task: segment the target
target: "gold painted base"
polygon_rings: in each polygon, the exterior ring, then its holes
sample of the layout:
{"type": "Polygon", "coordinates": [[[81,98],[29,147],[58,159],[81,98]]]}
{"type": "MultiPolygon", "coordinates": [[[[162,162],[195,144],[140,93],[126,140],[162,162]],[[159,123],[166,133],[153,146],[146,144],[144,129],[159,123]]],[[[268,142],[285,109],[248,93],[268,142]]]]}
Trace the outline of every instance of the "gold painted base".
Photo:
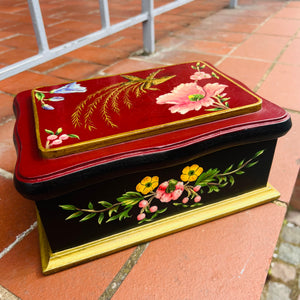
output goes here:
{"type": "Polygon", "coordinates": [[[98,240],[65,250],[53,253],[50,247],[39,215],[37,216],[38,220],[38,225],[42,266],[42,270],[45,275],[53,273],[108,254],[157,238],[194,226],[207,222],[238,212],[279,198],[279,192],[270,185],[266,187],[262,188],[212,204],[165,218],[161,220],[141,226],[107,237],[98,240]]]}

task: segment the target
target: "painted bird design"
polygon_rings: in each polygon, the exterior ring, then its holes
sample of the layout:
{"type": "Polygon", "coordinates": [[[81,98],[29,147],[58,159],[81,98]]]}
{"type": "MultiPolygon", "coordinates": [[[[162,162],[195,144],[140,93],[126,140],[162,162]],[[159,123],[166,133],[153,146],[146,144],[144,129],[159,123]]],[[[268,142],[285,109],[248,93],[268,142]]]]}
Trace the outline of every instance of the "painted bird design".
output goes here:
{"type": "Polygon", "coordinates": [[[91,94],[76,107],[74,112],[72,115],[72,123],[75,128],[82,126],[91,131],[97,128],[92,120],[93,115],[100,105],[100,114],[107,125],[113,127],[118,127],[116,123],[113,121],[109,111],[112,110],[115,114],[120,114],[120,110],[119,106],[120,96],[122,93],[122,100],[129,110],[133,104],[130,99],[130,95],[133,95],[137,98],[149,91],[154,91],[159,89],[154,87],[165,82],[176,76],[177,75],[166,76],[158,78],[154,77],[163,69],[158,70],[153,72],[144,79],[133,75],[119,75],[128,81],[125,82],[117,83],[107,86],[92,94],[91,94]]]}

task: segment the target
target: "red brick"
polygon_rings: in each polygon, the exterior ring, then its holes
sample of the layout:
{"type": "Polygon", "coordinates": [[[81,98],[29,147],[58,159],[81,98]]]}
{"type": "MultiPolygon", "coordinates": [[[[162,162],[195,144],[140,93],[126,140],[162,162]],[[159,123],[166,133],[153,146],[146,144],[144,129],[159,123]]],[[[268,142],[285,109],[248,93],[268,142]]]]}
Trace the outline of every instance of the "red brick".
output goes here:
{"type": "Polygon", "coordinates": [[[56,299],[65,300],[74,299],[78,300],[93,299],[97,299],[105,290],[120,269],[132,253],[133,248],[102,258],[93,261],[58,273],[47,276],[42,275],[41,270],[37,230],[36,229],[18,244],[7,254],[0,260],[0,281],[2,285],[23,300],[42,299],[56,299]]]}
{"type": "Polygon", "coordinates": [[[229,52],[234,48],[227,43],[224,43],[216,41],[186,41],[186,42],[180,45],[177,49],[183,50],[196,51],[194,50],[208,54],[217,54],[224,55],[229,53],[229,52]]]}
{"type": "Polygon", "coordinates": [[[163,67],[164,65],[162,64],[149,62],[141,60],[133,59],[125,59],[110,66],[102,70],[103,73],[108,74],[116,74],[127,73],[136,71],[141,70],[155,68],[163,67]]]}
{"type": "Polygon", "coordinates": [[[12,49],[10,50],[0,54],[0,62],[4,64],[9,65],[17,62],[22,60],[33,56],[37,54],[37,50],[36,52],[30,50],[22,49],[12,49]]]}
{"type": "Polygon", "coordinates": [[[102,65],[108,65],[113,63],[120,59],[125,58],[128,54],[129,53],[120,49],[106,48],[100,48],[89,45],[84,47],[66,54],[67,57],[75,58],[86,61],[91,62],[98,63],[102,65]]]}
{"type": "Polygon", "coordinates": [[[280,53],[283,47],[288,43],[288,37],[272,36],[268,35],[254,34],[239,47],[230,55],[237,56],[247,58],[258,59],[262,59],[268,61],[273,61],[280,53]]]}
{"type": "Polygon", "coordinates": [[[23,49],[29,49],[27,50],[37,51],[38,49],[37,43],[34,37],[32,36],[20,35],[7,39],[3,41],[2,40],[2,44],[12,47],[23,49]]]}
{"type": "Polygon", "coordinates": [[[128,53],[132,53],[137,51],[143,49],[143,43],[142,36],[140,40],[125,37],[121,39],[120,39],[109,44],[109,47],[115,49],[121,49],[127,51],[128,53]]]}
{"type": "Polygon", "coordinates": [[[279,18],[272,18],[266,22],[263,26],[258,29],[257,33],[268,34],[282,36],[291,36],[295,34],[300,26],[300,20],[287,19],[279,18]]]}
{"type": "Polygon", "coordinates": [[[247,59],[243,59],[227,57],[218,67],[218,68],[227,74],[237,79],[247,85],[249,88],[254,89],[266,72],[271,65],[271,63],[247,59]]]}
{"type": "Polygon", "coordinates": [[[96,74],[101,68],[101,66],[95,64],[91,64],[82,62],[73,62],[73,63],[65,65],[50,72],[49,75],[51,75],[62,78],[70,80],[82,80],[91,77],[91,76],[96,74]]]}
{"type": "Polygon", "coordinates": [[[46,72],[49,70],[51,70],[67,63],[69,63],[73,60],[65,56],[61,56],[47,62],[37,66],[32,69],[35,70],[39,72],[46,72]]]}
{"type": "Polygon", "coordinates": [[[2,234],[0,236],[0,252],[1,252],[16,240],[16,236],[20,234],[26,230],[36,221],[36,217],[34,204],[32,201],[25,199],[15,190],[12,179],[6,179],[0,176],[0,193],[1,197],[0,206],[0,225],[2,234]]]}
{"type": "Polygon", "coordinates": [[[16,75],[0,81],[0,88],[1,90],[14,95],[22,91],[29,89],[38,88],[36,87],[47,85],[53,85],[58,84],[66,82],[65,81],[61,79],[45,75],[39,74],[34,73],[30,71],[26,71],[16,75]]]}
{"type": "Polygon", "coordinates": [[[15,123],[14,119],[10,119],[12,120],[7,121],[0,125],[0,168],[1,168],[12,173],[14,170],[15,165],[17,156],[16,157],[16,153],[13,141],[13,133],[14,123],[15,123]]]}
{"type": "Polygon", "coordinates": [[[300,93],[299,78],[300,66],[294,65],[285,65],[277,64],[273,69],[264,82],[260,88],[259,91],[260,94],[270,100],[283,107],[295,110],[300,111],[300,104],[299,97],[300,93]]]}
{"type": "Polygon", "coordinates": [[[279,60],[279,63],[284,63],[291,64],[293,65],[298,63],[296,62],[300,62],[300,50],[299,52],[300,46],[300,39],[294,39],[282,55],[279,60]]]}
{"type": "Polygon", "coordinates": [[[13,97],[9,95],[2,93],[0,93],[0,124],[9,118],[11,118],[13,115],[13,109],[12,107],[13,97]]]}
{"type": "Polygon", "coordinates": [[[114,296],[114,300],[125,299],[134,299],[138,294],[138,299],[255,299],[259,299],[265,280],[274,249],[285,213],[285,208],[272,204],[262,206],[186,230],[151,242],[136,265],[126,278],[114,296]]]}
{"type": "Polygon", "coordinates": [[[289,3],[288,3],[287,7],[284,8],[278,12],[275,16],[277,18],[294,19],[300,19],[300,6],[298,2],[291,2],[289,3]]]}
{"type": "Polygon", "coordinates": [[[84,22],[68,20],[64,20],[63,22],[60,22],[52,26],[54,28],[63,29],[65,30],[72,29],[73,31],[82,33],[82,36],[86,35],[86,34],[94,32],[101,29],[101,25],[99,21],[99,24],[88,23],[84,22]]]}
{"type": "Polygon", "coordinates": [[[199,52],[197,52],[197,49],[193,49],[194,51],[173,50],[165,51],[155,54],[150,58],[147,58],[153,62],[157,62],[167,64],[177,64],[186,62],[193,61],[201,60],[210,62],[211,64],[215,64],[220,58],[220,56],[213,55],[207,54],[203,54],[199,52]]]}

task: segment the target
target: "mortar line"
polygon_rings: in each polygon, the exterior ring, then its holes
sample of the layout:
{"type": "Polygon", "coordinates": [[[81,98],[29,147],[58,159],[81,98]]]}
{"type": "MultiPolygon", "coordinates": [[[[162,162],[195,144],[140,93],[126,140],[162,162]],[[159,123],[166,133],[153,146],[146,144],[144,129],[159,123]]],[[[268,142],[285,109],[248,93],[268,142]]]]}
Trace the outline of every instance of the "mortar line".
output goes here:
{"type": "Polygon", "coordinates": [[[287,112],[291,113],[300,114],[300,111],[291,109],[289,108],[284,108],[287,112]]]}
{"type": "Polygon", "coordinates": [[[13,175],[12,173],[5,170],[1,168],[0,169],[0,176],[1,176],[7,179],[13,179],[13,175]]]}
{"type": "MultiPolygon", "coordinates": [[[[276,14],[284,7],[282,7],[277,11],[273,13],[273,14],[268,17],[261,23],[251,32],[249,32],[246,38],[241,42],[234,47],[233,48],[233,49],[226,54],[222,56],[222,58],[215,64],[214,64],[216,67],[221,64],[224,60],[230,57],[233,52],[243,44],[252,36],[266,23],[276,14]]],[[[248,58],[247,58],[245,59],[250,59],[248,58]]],[[[243,58],[245,58],[244,56],[243,58]]],[[[285,5],[286,7],[286,4],[285,5]]]]}
{"type": "Polygon", "coordinates": [[[295,33],[295,34],[290,37],[288,41],[282,49],[271,65],[262,77],[260,81],[258,83],[254,89],[254,92],[257,92],[259,88],[260,88],[267,78],[278,62],[281,57],[287,49],[296,38],[300,30],[299,28],[295,33]]]}
{"type": "Polygon", "coordinates": [[[14,242],[10,244],[10,245],[0,252],[0,259],[2,258],[11,250],[20,242],[32,231],[37,227],[37,221],[35,221],[29,228],[20,234],[16,236],[16,238],[14,242]]]}
{"type": "Polygon", "coordinates": [[[136,248],[129,258],[125,263],[117,274],[111,282],[107,287],[103,293],[98,299],[99,300],[110,300],[117,291],[123,282],[129,274],[140,258],[150,243],[148,241],[147,243],[139,245],[136,248]]]}

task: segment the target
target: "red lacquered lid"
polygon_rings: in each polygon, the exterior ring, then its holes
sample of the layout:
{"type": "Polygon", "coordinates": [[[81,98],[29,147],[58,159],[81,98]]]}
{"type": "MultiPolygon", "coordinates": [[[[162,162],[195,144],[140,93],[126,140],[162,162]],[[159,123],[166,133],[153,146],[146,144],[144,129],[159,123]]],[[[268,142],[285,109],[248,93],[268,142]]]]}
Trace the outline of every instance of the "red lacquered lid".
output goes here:
{"type": "Polygon", "coordinates": [[[234,116],[256,111],[261,108],[261,99],[256,95],[235,81],[206,63],[200,62],[178,65],[155,69],[70,83],[58,86],[41,87],[32,91],[32,99],[37,141],[39,150],[42,156],[48,158],[54,158],[68,154],[75,153],[155,135],[234,116]]]}
{"type": "Polygon", "coordinates": [[[18,153],[18,158],[15,171],[15,183],[20,192],[31,199],[49,198],[86,185],[91,181],[104,180],[109,177],[125,174],[154,164],[171,163],[175,152],[184,151],[197,143],[197,152],[215,148],[244,143],[251,140],[267,139],[277,137],[285,133],[290,127],[290,116],[281,108],[261,98],[239,82],[231,78],[204,62],[195,62],[161,68],[64,84],[57,86],[49,86],[23,92],[16,96],[14,106],[16,114],[16,123],[14,136],[18,153]],[[55,192],[50,189],[55,184],[55,192]],[[204,142],[210,140],[209,145],[204,142]]]}

